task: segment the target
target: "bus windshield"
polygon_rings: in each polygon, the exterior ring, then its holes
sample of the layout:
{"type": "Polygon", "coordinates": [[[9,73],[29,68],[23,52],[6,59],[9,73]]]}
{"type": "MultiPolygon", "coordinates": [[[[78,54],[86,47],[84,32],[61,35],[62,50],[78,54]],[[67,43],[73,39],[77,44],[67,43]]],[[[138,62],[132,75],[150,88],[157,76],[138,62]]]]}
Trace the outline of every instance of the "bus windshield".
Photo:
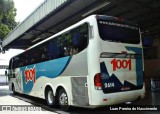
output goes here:
{"type": "Polygon", "coordinates": [[[106,20],[98,19],[98,27],[100,36],[102,39],[102,40],[114,42],[128,43],[133,44],[138,44],[140,41],[139,31],[138,27],[132,25],[117,21],[106,20]]]}

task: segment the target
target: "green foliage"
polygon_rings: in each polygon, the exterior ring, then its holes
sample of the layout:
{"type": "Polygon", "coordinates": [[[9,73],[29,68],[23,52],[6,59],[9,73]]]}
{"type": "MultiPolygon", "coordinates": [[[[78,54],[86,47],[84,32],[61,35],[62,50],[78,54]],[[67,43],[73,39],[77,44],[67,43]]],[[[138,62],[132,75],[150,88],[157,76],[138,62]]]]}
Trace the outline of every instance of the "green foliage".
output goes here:
{"type": "Polygon", "coordinates": [[[16,10],[14,7],[14,3],[13,0],[0,0],[0,39],[2,39],[14,28],[17,24],[17,22],[15,22],[16,10]]]}

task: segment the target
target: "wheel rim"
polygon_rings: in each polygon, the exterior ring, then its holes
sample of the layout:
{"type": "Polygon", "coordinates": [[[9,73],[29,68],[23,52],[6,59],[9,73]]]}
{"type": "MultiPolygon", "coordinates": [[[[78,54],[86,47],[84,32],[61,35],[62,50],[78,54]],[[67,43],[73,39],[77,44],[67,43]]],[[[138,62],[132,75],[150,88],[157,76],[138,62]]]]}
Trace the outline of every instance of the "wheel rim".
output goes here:
{"type": "Polygon", "coordinates": [[[51,105],[52,104],[54,99],[52,91],[49,91],[48,94],[48,101],[51,105]]]}
{"type": "Polygon", "coordinates": [[[67,105],[68,105],[68,101],[67,94],[66,93],[62,93],[59,98],[60,105],[64,106],[67,105]]]}

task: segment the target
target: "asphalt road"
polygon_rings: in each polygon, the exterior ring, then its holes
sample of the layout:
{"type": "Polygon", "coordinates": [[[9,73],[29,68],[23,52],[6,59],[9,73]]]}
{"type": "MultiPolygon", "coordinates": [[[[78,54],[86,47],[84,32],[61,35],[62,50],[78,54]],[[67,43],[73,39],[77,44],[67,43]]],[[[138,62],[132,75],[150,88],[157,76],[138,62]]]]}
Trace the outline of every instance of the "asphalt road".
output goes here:
{"type": "MultiPolygon", "coordinates": [[[[158,106],[160,109],[160,99],[158,97],[160,96],[160,92],[148,92],[143,100],[136,101],[131,103],[132,104],[122,104],[113,106],[109,107],[111,106],[101,108],[91,109],[82,108],[72,107],[70,111],[66,112],[61,110],[60,108],[56,107],[57,108],[52,108],[48,107],[46,102],[45,100],[21,94],[13,95],[11,91],[7,90],[9,89],[7,88],[0,87],[0,98],[1,100],[1,96],[10,96],[10,97],[18,99],[31,104],[34,106],[37,106],[42,107],[42,110],[52,112],[55,114],[55,113],[64,114],[122,114],[136,114],[160,114],[160,111],[111,111],[110,109],[114,107],[118,107],[116,108],[123,107],[138,107],[149,106],[147,107],[153,106],[151,105],[158,106]]],[[[38,113],[40,114],[42,112],[38,113]]],[[[18,104],[21,105],[23,104],[18,104]]]]}

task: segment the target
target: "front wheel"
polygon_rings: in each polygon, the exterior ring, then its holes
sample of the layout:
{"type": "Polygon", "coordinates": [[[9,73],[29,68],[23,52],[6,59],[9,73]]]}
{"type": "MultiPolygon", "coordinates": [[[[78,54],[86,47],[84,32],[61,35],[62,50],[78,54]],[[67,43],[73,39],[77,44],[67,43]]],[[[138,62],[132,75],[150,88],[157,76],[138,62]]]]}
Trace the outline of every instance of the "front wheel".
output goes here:
{"type": "Polygon", "coordinates": [[[62,88],[59,92],[58,101],[59,101],[59,105],[62,110],[67,111],[69,110],[68,97],[66,91],[63,89],[62,88]]]}

